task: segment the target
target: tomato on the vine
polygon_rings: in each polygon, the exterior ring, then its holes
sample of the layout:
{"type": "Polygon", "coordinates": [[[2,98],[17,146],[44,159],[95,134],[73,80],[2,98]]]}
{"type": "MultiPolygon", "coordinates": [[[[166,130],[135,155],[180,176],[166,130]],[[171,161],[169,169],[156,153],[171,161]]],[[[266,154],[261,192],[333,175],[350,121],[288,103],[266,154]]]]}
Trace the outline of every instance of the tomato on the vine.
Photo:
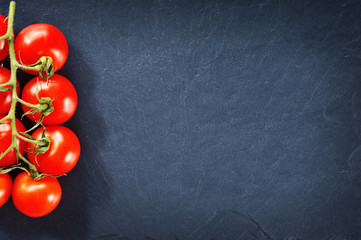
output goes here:
{"type": "MultiPolygon", "coordinates": [[[[10,122],[10,120],[6,120],[4,124],[0,124],[0,153],[4,152],[8,149],[11,144],[12,140],[12,130],[10,122]]],[[[0,158],[0,167],[8,166],[16,163],[17,160],[16,151],[13,147],[1,160],[0,158]]],[[[17,139],[17,145],[19,150],[22,155],[24,155],[25,151],[26,143],[25,141],[18,138],[17,139]]],[[[15,118],[15,123],[18,133],[27,131],[21,121],[15,118]]],[[[0,119],[6,116],[4,115],[0,115],[0,119]]]]}
{"type": "Polygon", "coordinates": [[[19,211],[28,216],[33,217],[40,217],[48,214],[54,210],[60,202],[62,193],[61,187],[57,179],[52,177],[46,177],[39,180],[35,180],[30,177],[26,172],[22,172],[15,178],[13,186],[12,194],[12,198],[15,206],[19,211]]]}
{"type": "MultiPolygon", "coordinates": [[[[43,173],[54,175],[62,175],[68,173],[76,164],[79,158],[80,154],[80,144],[78,139],[74,132],[67,128],[63,126],[47,126],[45,132],[45,136],[49,138],[51,143],[49,149],[45,153],[33,154],[34,152],[35,145],[31,143],[28,143],[27,148],[27,152],[28,158],[32,164],[36,166],[37,170],[43,173]]],[[[43,131],[43,128],[39,128],[31,135],[35,139],[41,139],[43,131]]]]}
{"type": "MultiPolygon", "coordinates": [[[[68,45],[64,35],[59,29],[49,24],[41,23],[37,23],[29,26],[23,29],[18,35],[15,40],[15,51],[17,60],[21,63],[26,65],[30,65],[35,63],[43,56],[50,56],[53,61],[54,70],[56,71],[60,69],[64,64],[68,56],[68,45]]],[[[34,75],[38,75],[37,71],[23,70],[26,72],[34,75]]]]}
{"type": "Polygon", "coordinates": [[[4,205],[6,203],[10,196],[12,191],[12,180],[9,174],[7,173],[3,174],[0,174],[0,207],[4,205]]]}
{"type": "MultiPolygon", "coordinates": [[[[3,61],[9,54],[9,49],[8,40],[6,39],[0,41],[0,61],[3,61]]],[[[5,16],[0,15],[0,36],[2,36],[7,33],[8,23],[7,18],[3,17],[5,16]]]]}
{"type": "MultiPolygon", "coordinates": [[[[12,97],[12,91],[10,90],[5,92],[4,91],[0,91],[0,114],[7,114],[9,111],[11,107],[12,97]]],[[[6,68],[2,66],[0,66],[0,84],[6,83],[9,82],[9,81],[11,77],[11,71],[6,68]]],[[[17,85],[17,92],[18,96],[20,92],[20,87],[18,83],[17,85]]],[[[5,89],[6,87],[10,88],[10,86],[6,86],[5,89]]],[[[1,49],[0,51],[1,53],[1,49]]]]}
{"type": "MultiPolygon", "coordinates": [[[[39,98],[44,97],[48,97],[54,100],[53,101],[52,104],[55,110],[47,116],[45,116],[42,123],[45,125],[57,125],[61,124],[65,122],[71,118],[75,112],[77,105],[78,99],[76,91],[74,87],[70,81],[66,78],[58,74],[54,74],[48,81],[42,80],[38,77],[36,77],[29,81],[24,87],[22,95],[22,99],[27,102],[34,104],[38,104],[39,102],[36,96],[37,88],[39,98]]],[[[41,117],[41,113],[36,113],[27,115],[30,119],[34,121],[38,121],[41,117]]],[[[22,105],[24,112],[31,110],[29,106],[22,105]]]]}

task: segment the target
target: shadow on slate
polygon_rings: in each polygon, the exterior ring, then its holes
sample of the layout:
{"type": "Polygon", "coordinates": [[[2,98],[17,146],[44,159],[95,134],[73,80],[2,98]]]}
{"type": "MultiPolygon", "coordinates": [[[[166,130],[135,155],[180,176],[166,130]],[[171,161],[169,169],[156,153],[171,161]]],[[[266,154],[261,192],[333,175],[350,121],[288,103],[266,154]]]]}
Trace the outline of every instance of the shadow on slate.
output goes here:
{"type": "MultiPolygon", "coordinates": [[[[359,187],[361,187],[361,161],[360,163],[361,155],[361,145],[358,145],[352,152],[347,160],[348,168],[348,174],[353,183],[359,187]]],[[[354,121],[353,122],[355,134],[358,138],[360,141],[361,139],[361,123],[361,110],[361,89],[359,86],[359,91],[354,93],[352,96],[351,100],[351,104],[354,121]]]]}

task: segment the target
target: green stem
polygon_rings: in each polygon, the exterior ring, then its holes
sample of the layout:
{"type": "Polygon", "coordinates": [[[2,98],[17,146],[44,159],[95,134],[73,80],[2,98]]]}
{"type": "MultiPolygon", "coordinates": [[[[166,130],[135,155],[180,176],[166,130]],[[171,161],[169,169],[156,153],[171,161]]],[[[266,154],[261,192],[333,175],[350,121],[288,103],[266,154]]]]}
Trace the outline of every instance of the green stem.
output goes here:
{"type": "Polygon", "coordinates": [[[42,65],[30,66],[25,65],[21,64],[16,61],[15,60],[14,64],[17,68],[21,68],[22,69],[36,71],[40,71],[42,67],[42,65]]]}
{"type": "Polygon", "coordinates": [[[9,86],[9,82],[1,84],[0,83],[0,88],[1,88],[9,86]]]}
{"type": "MultiPolygon", "coordinates": [[[[9,119],[10,119],[9,113],[8,115],[7,115],[1,119],[0,118],[0,123],[5,121],[9,119]]],[[[1,161],[1,157],[0,159],[1,161]]]]}
{"type": "Polygon", "coordinates": [[[22,104],[27,106],[31,108],[37,109],[41,106],[38,104],[32,104],[25,101],[17,96],[16,99],[16,100],[22,104]]]}
{"type": "Polygon", "coordinates": [[[10,152],[10,150],[14,148],[13,144],[11,144],[7,150],[0,155],[0,159],[2,159],[6,154],[10,152]]]}
{"type": "Polygon", "coordinates": [[[6,32],[6,34],[0,37],[0,41],[6,39],[8,39],[8,34],[6,32]]]}
{"type": "Polygon", "coordinates": [[[37,177],[39,174],[35,166],[36,165],[31,164],[24,156],[23,157],[17,148],[17,154],[21,160],[28,164],[29,166],[29,168],[32,172],[32,176],[37,177]]]}
{"type": "Polygon", "coordinates": [[[39,141],[37,140],[33,140],[25,137],[19,134],[16,135],[16,136],[21,139],[27,142],[31,143],[35,145],[39,145],[39,141]]]}
{"type": "Polygon", "coordinates": [[[13,148],[15,148],[17,156],[24,161],[28,165],[30,170],[32,170],[34,175],[38,175],[38,171],[37,171],[35,166],[28,161],[25,157],[23,157],[18,148],[17,143],[17,137],[24,140],[26,139],[17,132],[15,114],[16,104],[19,99],[16,89],[16,73],[19,65],[16,60],[15,52],[14,47],[14,34],[13,27],[14,23],[15,7],[15,2],[11,0],[9,8],[8,25],[7,33],[4,35],[7,37],[9,45],[10,64],[11,68],[11,77],[8,83],[12,89],[12,101],[10,110],[7,117],[11,120],[12,138],[12,142],[8,150],[1,154],[0,159],[5,156],[7,152],[8,152],[13,148]]]}

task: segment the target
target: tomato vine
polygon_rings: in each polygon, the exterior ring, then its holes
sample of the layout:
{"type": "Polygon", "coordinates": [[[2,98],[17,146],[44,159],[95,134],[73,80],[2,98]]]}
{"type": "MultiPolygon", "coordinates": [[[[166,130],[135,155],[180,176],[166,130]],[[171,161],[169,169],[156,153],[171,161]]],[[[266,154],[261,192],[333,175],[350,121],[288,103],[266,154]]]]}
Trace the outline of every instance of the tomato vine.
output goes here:
{"type": "Polygon", "coordinates": [[[38,104],[32,104],[23,100],[18,96],[16,88],[17,86],[16,77],[16,73],[18,69],[35,71],[39,72],[39,78],[48,80],[54,73],[53,61],[51,57],[47,56],[42,56],[36,63],[29,65],[25,65],[18,62],[15,54],[14,43],[15,37],[13,28],[14,24],[15,8],[15,2],[11,1],[9,6],[8,23],[7,31],[0,39],[1,40],[7,39],[9,47],[10,64],[11,76],[9,81],[0,85],[0,91],[7,91],[11,90],[12,101],[10,110],[7,115],[0,120],[0,124],[9,124],[6,122],[10,121],[12,138],[11,144],[7,150],[0,154],[0,160],[14,148],[16,152],[17,160],[21,160],[28,165],[28,169],[22,166],[20,162],[11,166],[0,168],[0,173],[6,173],[14,169],[21,169],[27,172],[30,177],[36,180],[49,176],[43,173],[39,173],[36,167],[27,159],[21,154],[17,144],[17,138],[37,146],[38,152],[46,152],[50,145],[50,139],[43,134],[42,139],[35,139],[26,133],[34,129],[41,124],[43,117],[50,114],[53,110],[52,99],[48,97],[39,98],[37,94],[39,102],[38,104]],[[43,116],[32,128],[25,132],[18,132],[15,124],[16,120],[15,113],[15,109],[18,102],[32,109],[23,115],[30,114],[39,113],[43,116]]]}

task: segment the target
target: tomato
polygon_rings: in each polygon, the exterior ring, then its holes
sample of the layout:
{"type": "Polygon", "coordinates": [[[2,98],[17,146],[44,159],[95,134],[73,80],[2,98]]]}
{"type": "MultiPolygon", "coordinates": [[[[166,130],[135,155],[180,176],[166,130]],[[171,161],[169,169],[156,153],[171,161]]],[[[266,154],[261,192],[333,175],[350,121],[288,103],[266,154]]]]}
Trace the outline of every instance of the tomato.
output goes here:
{"type": "Polygon", "coordinates": [[[54,210],[58,205],[61,199],[62,192],[61,187],[57,179],[50,177],[46,177],[39,180],[33,180],[26,172],[22,172],[15,178],[13,186],[12,194],[12,198],[15,206],[19,211],[28,216],[33,217],[40,217],[48,214],[54,210]]]}
{"type": "MultiPolygon", "coordinates": [[[[9,55],[9,51],[8,40],[6,39],[0,41],[0,61],[2,61],[9,55]]],[[[4,16],[0,15],[0,36],[2,36],[6,34],[8,25],[7,19],[4,16]]]]}
{"type": "MultiPolygon", "coordinates": [[[[37,83],[38,81],[39,93],[38,91],[39,98],[44,97],[49,97],[53,100],[52,104],[55,110],[47,116],[44,117],[43,122],[44,125],[58,125],[65,122],[70,119],[73,115],[76,109],[78,100],[76,91],[74,87],[68,79],[58,74],[54,74],[51,78],[48,79],[48,84],[45,80],[41,80],[38,76],[29,81],[24,87],[22,95],[22,99],[30,103],[36,104],[40,103],[36,97],[37,83]]],[[[40,112],[35,114],[26,115],[33,121],[38,121],[41,117],[40,112]]],[[[24,112],[28,111],[32,108],[22,105],[24,112]]]]}
{"type": "MultiPolygon", "coordinates": [[[[1,91],[0,92],[0,114],[7,114],[9,111],[11,107],[12,97],[12,91],[10,90],[5,92],[1,91]]],[[[9,81],[11,77],[11,72],[7,68],[0,66],[0,85],[9,81]]],[[[17,93],[19,96],[20,92],[20,88],[18,83],[17,85],[17,93]]],[[[9,85],[8,88],[10,87],[9,85]]],[[[0,51],[1,53],[1,49],[0,51]]]]}
{"type": "Polygon", "coordinates": [[[0,207],[4,205],[6,203],[10,196],[12,191],[12,180],[9,174],[7,173],[3,174],[0,174],[0,207]]]}
{"type": "MultiPolygon", "coordinates": [[[[55,71],[59,70],[64,64],[68,56],[68,45],[65,37],[59,29],[49,24],[40,23],[31,25],[23,29],[18,35],[15,40],[15,51],[17,60],[21,63],[26,65],[30,65],[36,63],[40,57],[45,56],[49,56],[52,58],[55,71]]],[[[38,72],[34,71],[24,70],[24,71],[38,76],[38,72]]]]}
{"type": "MultiPolygon", "coordinates": [[[[76,135],[69,129],[65,127],[61,126],[48,126],[45,131],[45,135],[49,138],[51,142],[50,147],[45,153],[36,155],[31,153],[34,148],[34,144],[28,143],[27,148],[28,154],[28,158],[32,164],[36,166],[37,170],[43,173],[54,175],[62,175],[67,173],[74,168],[79,158],[80,154],[80,144],[78,139],[76,135]]],[[[42,135],[43,128],[38,128],[31,136],[36,139],[40,139],[42,135]]]]}
{"type": "MultiPolygon", "coordinates": [[[[10,120],[7,120],[5,124],[0,124],[0,153],[5,152],[11,144],[12,140],[12,132],[11,127],[10,120]]],[[[16,163],[17,162],[16,155],[16,151],[13,147],[0,161],[0,167],[8,166],[16,163]]],[[[19,150],[22,155],[25,153],[26,142],[22,140],[18,139],[17,138],[17,143],[19,150]]],[[[26,129],[20,120],[16,119],[15,121],[16,127],[18,132],[24,132],[27,130],[26,129]]],[[[0,115],[0,119],[6,116],[4,115],[0,115]]]]}

